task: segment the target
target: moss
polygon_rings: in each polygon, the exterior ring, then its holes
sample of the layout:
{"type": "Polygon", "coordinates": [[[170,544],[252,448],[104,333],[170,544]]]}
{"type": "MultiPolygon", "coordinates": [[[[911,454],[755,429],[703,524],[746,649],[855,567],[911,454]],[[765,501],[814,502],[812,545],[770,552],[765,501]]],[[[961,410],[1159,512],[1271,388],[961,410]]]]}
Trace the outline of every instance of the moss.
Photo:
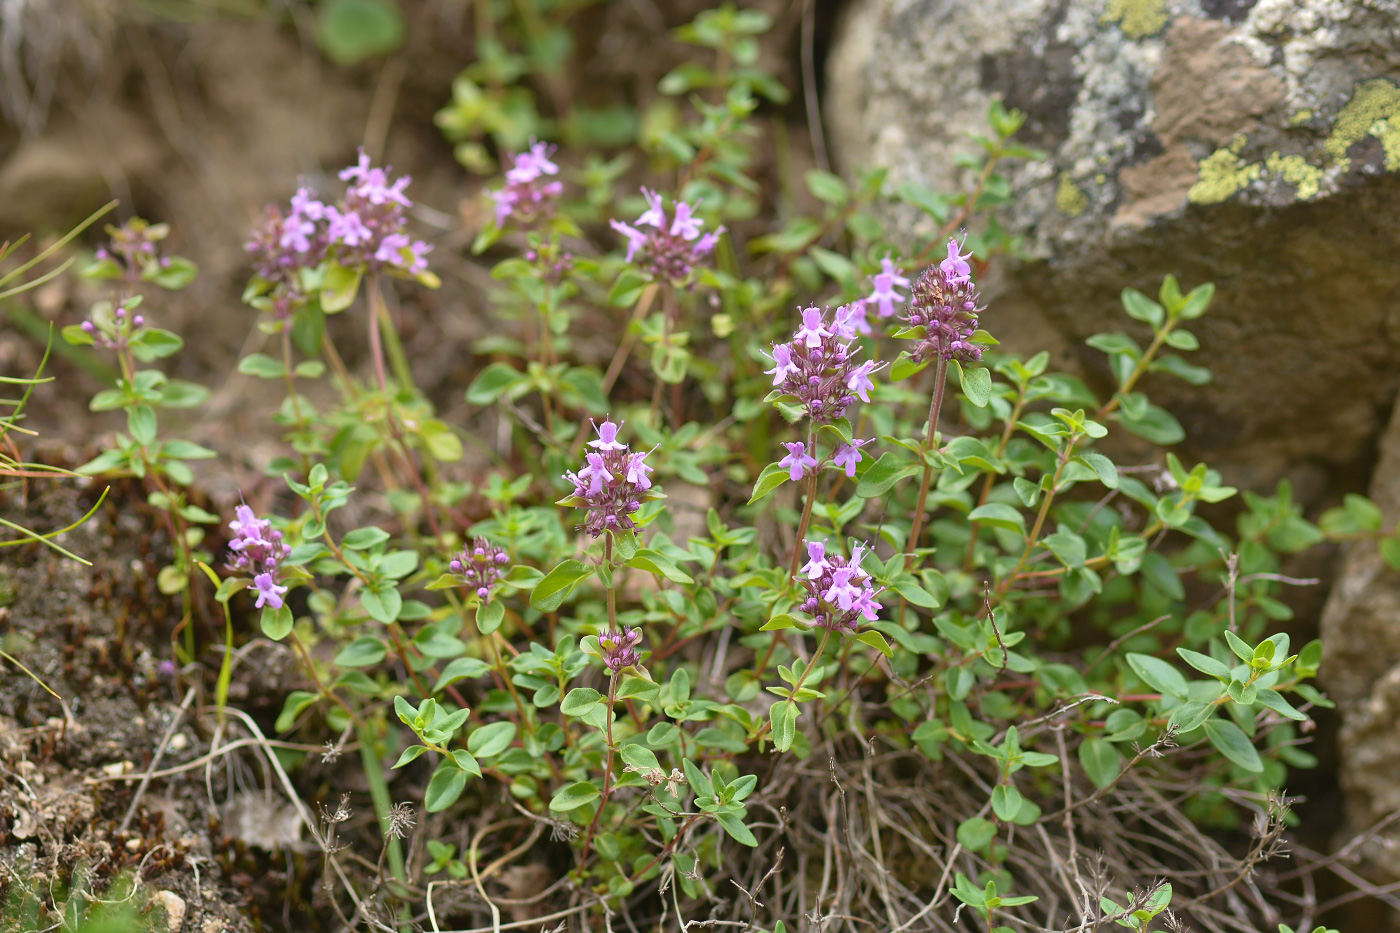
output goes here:
{"type": "Polygon", "coordinates": [[[1056,204],[1060,211],[1070,217],[1077,217],[1084,213],[1089,206],[1089,199],[1086,193],[1073,181],[1068,173],[1061,173],[1055,197],[1056,204]]]}
{"type": "MultiPolygon", "coordinates": [[[[1389,121],[1400,114],[1400,88],[1387,79],[1374,79],[1362,83],[1338,115],[1331,133],[1324,143],[1324,150],[1344,169],[1350,164],[1346,154],[1353,144],[1374,133],[1378,123],[1385,123],[1385,132],[1389,133],[1389,121]]],[[[1387,150],[1387,163],[1390,154],[1387,150]]]]}
{"type": "Polygon", "coordinates": [[[1133,39],[1141,39],[1161,31],[1168,21],[1168,14],[1165,0],[1108,0],[1107,6],[1099,21],[1104,25],[1117,23],[1124,34],[1133,39]]]}
{"type": "Polygon", "coordinates": [[[1299,200],[1310,200],[1318,195],[1323,174],[1323,170],[1311,164],[1301,155],[1284,156],[1275,151],[1266,158],[1265,165],[1270,173],[1279,176],[1295,186],[1296,196],[1299,200]]]}
{"type": "Polygon", "coordinates": [[[1263,166],[1258,163],[1248,163],[1239,156],[1246,138],[1242,135],[1237,137],[1228,148],[1219,149],[1198,164],[1198,179],[1188,192],[1188,201],[1198,204],[1214,204],[1222,202],[1261,176],[1263,166]]]}

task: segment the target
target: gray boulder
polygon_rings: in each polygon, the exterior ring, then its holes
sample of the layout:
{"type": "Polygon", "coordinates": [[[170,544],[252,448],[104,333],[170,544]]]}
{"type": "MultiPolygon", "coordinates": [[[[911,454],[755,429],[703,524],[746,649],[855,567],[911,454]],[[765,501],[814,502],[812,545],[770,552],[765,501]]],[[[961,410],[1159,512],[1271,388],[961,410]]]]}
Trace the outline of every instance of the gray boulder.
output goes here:
{"type": "MultiPolygon", "coordinates": [[[[1125,325],[1116,297],[1125,285],[1154,293],[1164,273],[1175,272],[1186,288],[1210,279],[1219,287],[1215,308],[1197,329],[1204,349],[1191,359],[1215,371],[1216,385],[1204,391],[1165,380],[1146,388],[1182,420],[1196,452],[1243,486],[1264,487],[1289,474],[1307,501],[1328,482],[1365,468],[1400,380],[1400,264],[1393,260],[1400,224],[1400,4],[1388,0],[978,0],[857,0],[840,25],[828,68],[826,106],[837,158],[844,168],[887,165],[895,183],[914,178],[938,190],[966,190],[972,183],[953,156],[974,149],[965,134],[985,131],[985,107],[994,94],[1030,114],[1022,138],[1049,153],[1045,161],[1007,165],[1013,189],[1009,226],[1025,238],[1030,260],[1003,270],[983,324],[1018,351],[1058,337],[1058,363],[1107,379],[1096,354],[1081,347],[1084,335],[1125,325]]],[[[917,233],[918,219],[893,211],[896,229],[917,233]]]]}

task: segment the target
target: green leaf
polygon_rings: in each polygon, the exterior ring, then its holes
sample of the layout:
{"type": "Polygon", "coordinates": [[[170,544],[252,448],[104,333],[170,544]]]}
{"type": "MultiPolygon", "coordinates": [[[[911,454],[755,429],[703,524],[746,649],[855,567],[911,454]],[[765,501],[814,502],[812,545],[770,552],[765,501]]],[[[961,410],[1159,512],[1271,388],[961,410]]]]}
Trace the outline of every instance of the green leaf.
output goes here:
{"type": "Polygon", "coordinates": [[[327,269],[323,279],[320,295],[320,304],[323,311],[328,314],[339,312],[349,308],[357,296],[363,271],[360,267],[349,268],[338,263],[331,263],[327,269]]]}
{"type": "Polygon", "coordinates": [[[1295,721],[1307,721],[1308,717],[1296,709],[1278,692],[1268,688],[1257,688],[1256,703],[1295,721]]]}
{"type": "Polygon", "coordinates": [[[745,846],[756,847],[758,843],[754,835],[744,823],[738,814],[733,812],[720,812],[715,815],[716,819],[728,835],[745,846]]]}
{"type": "Polygon", "coordinates": [[[397,620],[398,614],[402,607],[402,598],[396,589],[391,586],[376,591],[363,588],[359,594],[361,604],[372,619],[386,625],[390,624],[397,620]]]}
{"type": "Polygon", "coordinates": [[[764,468],[757,480],[750,498],[747,504],[752,504],[760,500],[784,483],[789,481],[790,475],[788,468],[780,466],[776,463],[771,463],[764,468]]]}
{"type": "Polygon", "coordinates": [[[370,666],[381,662],[387,654],[387,648],[381,640],[372,636],[363,636],[353,641],[339,652],[333,659],[333,663],[341,667],[354,668],[370,666]]]}
{"type": "Polygon", "coordinates": [[[1100,789],[1108,787],[1120,774],[1120,755],[1113,744],[1101,738],[1088,738],[1080,744],[1077,755],[1082,768],[1093,783],[1100,789]]]}
{"type": "Polygon", "coordinates": [[[468,752],[479,758],[490,758],[498,755],[510,747],[517,733],[517,726],[514,722],[504,721],[487,724],[472,731],[468,737],[468,752]]]}
{"type": "Polygon", "coordinates": [[[600,790],[590,782],[580,781],[565,786],[555,793],[549,804],[550,809],[557,812],[566,812],[582,806],[600,797],[600,790]]]}
{"type": "Polygon", "coordinates": [[[861,498],[873,498],[885,496],[894,485],[904,478],[918,472],[919,468],[893,452],[886,452],[862,474],[857,485],[856,495],[861,498]]]}
{"type": "Polygon", "coordinates": [[[1138,290],[1130,288],[1125,288],[1122,293],[1121,299],[1125,310],[1129,316],[1136,320],[1150,324],[1154,328],[1160,327],[1166,319],[1166,309],[1138,290]]]}
{"type": "Polygon", "coordinates": [[[460,796],[465,786],[468,775],[453,759],[444,758],[437,766],[424,793],[424,805],[427,812],[439,812],[451,806],[460,796]]]}
{"type": "Polygon", "coordinates": [[[771,729],[775,748],[779,751],[786,751],[792,747],[796,734],[797,706],[785,700],[780,700],[770,706],[770,717],[771,729]]]}
{"type": "Polygon", "coordinates": [[[1002,503],[989,503],[972,511],[968,516],[968,520],[995,527],[1003,528],[1017,532],[1024,536],[1026,532],[1023,514],[1012,506],[1002,503]]]}
{"type": "Polygon", "coordinates": [[[1184,304],[1178,313],[1178,317],[1183,320],[1191,320],[1201,317],[1207,309],[1214,295],[1215,287],[1213,283],[1205,283],[1191,291],[1187,296],[1184,304]]]}
{"type": "Polygon", "coordinates": [[[996,834],[996,825],[989,820],[979,817],[973,817],[960,823],[956,833],[957,842],[965,849],[972,852],[980,851],[990,844],[996,834]]]}
{"type": "Polygon", "coordinates": [[[415,745],[405,749],[391,769],[398,769],[415,760],[430,749],[421,745],[415,745]]]}
{"type": "Polygon", "coordinates": [[[149,446],[153,444],[156,438],[157,430],[157,418],[154,409],[147,405],[138,404],[128,410],[128,429],[134,440],[143,446],[149,446]]]}
{"type": "Polygon", "coordinates": [[[1102,454],[1092,451],[1087,451],[1074,458],[1089,466],[1099,478],[1101,483],[1109,489],[1117,489],[1119,485],[1119,475],[1116,467],[1109,458],[1102,454]]]}
{"type": "Polygon", "coordinates": [[[389,539],[389,534],[378,527],[364,527],[353,530],[345,535],[342,541],[342,546],[347,549],[356,550],[366,550],[389,539]]]}
{"type": "Polygon", "coordinates": [[[856,636],[856,641],[874,648],[879,651],[888,658],[893,659],[893,649],[883,635],[876,631],[872,630],[867,630],[856,636]]]}
{"type": "Polygon", "coordinates": [[[275,641],[279,641],[287,636],[292,630],[294,620],[290,609],[284,605],[282,608],[274,609],[270,606],[263,608],[260,620],[261,629],[266,636],[275,641]]]}
{"type": "Polygon", "coordinates": [[[672,560],[659,552],[648,548],[639,549],[631,559],[626,562],[627,566],[645,570],[679,584],[690,584],[694,582],[693,578],[680,569],[672,560]]]}
{"type": "Polygon", "coordinates": [[[1230,680],[1230,668],[1225,664],[1207,655],[1185,648],[1179,647],[1175,650],[1187,663],[1197,670],[1217,679],[1230,680]]]}
{"type": "Polygon", "coordinates": [[[134,356],[141,362],[148,363],[171,356],[183,348],[183,340],[175,333],[158,328],[143,328],[132,341],[130,345],[134,356]]]}
{"type": "Polygon", "coordinates": [[[1251,741],[1239,727],[1232,722],[1217,718],[1206,720],[1203,726],[1207,737],[1213,746],[1230,761],[1245,770],[1254,773],[1263,773],[1263,764],[1257,751],[1251,741]]]}
{"type": "Polygon", "coordinates": [[[287,697],[274,725],[275,731],[279,733],[289,732],[295,725],[296,720],[302,712],[313,704],[317,698],[316,694],[306,691],[292,691],[287,697]]]}
{"type": "Polygon", "coordinates": [[[1167,662],[1149,655],[1129,652],[1126,656],[1127,663],[1142,680],[1160,692],[1184,701],[1189,697],[1189,686],[1183,675],[1167,662]]]}
{"type": "Polygon", "coordinates": [[[1014,786],[1009,784],[999,784],[993,790],[991,798],[993,811],[999,819],[1005,822],[1010,822],[1019,811],[1023,800],[1022,796],[1014,786]]]}
{"type": "Polygon", "coordinates": [[[555,567],[538,582],[531,592],[530,601],[531,606],[542,611],[553,611],[559,608],[578,583],[591,575],[593,570],[578,560],[568,559],[555,567]]]}
{"type": "Polygon", "coordinates": [[[1140,418],[1129,418],[1126,411],[1119,411],[1119,420],[1129,431],[1159,446],[1167,446],[1179,443],[1185,436],[1184,430],[1176,418],[1163,408],[1149,404],[1140,418]]]}
{"type": "Polygon", "coordinates": [[[489,665],[481,659],[461,657],[450,662],[442,672],[433,688],[433,693],[438,693],[447,686],[463,679],[476,679],[486,674],[490,669],[489,665]]]}
{"type": "Polygon", "coordinates": [[[322,52],[337,65],[353,65],[368,58],[386,55],[401,47],[405,34],[405,22],[403,12],[394,0],[329,0],[317,7],[317,40],[322,52]]]}
{"type": "Polygon", "coordinates": [[[847,201],[850,196],[849,188],[841,178],[831,173],[812,168],[806,172],[804,176],[807,187],[815,197],[828,204],[839,205],[847,201]]]}
{"type": "Polygon", "coordinates": [[[595,689],[586,687],[578,687],[569,691],[560,706],[561,713],[576,718],[580,718],[587,715],[596,706],[603,701],[603,695],[595,689]]]}
{"type": "Polygon", "coordinates": [[[471,404],[484,407],[493,404],[503,395],[527,383],[528,378],[506,362],[494,362],[489,365],[479,374],[466,391],[465,399],[471,404]]]}
{"type": "Polygon", "coordinates": [[[504,618],[504,605],[498,600],[479,604],[476,613],[476,623],[479,632],[484,635],[490,635],[500,627],[504,618]]]}
{"type": "Polygon", "coordinates": [[[239,361],[237,368],[239,373],[265,379],[281,379],[285,373],[285,368],[282,362],[262,353],[253,353],[239,361]]]}
{"type": "Polygon", "coordinates": [[[962,388],[969,401],[978,408],[986,407],[991,398],[992,386],[991,374],[990,370],[984,367],[971,368],[963,371],[962,388]]]}
{"type": "Polygon", "coordinates": [[[683,761],[683,768],[692,791],[699,797],[706,796],[712,798],[715,794],[715,790],[710,780],[695,762],[686,757],[683,761]]]}

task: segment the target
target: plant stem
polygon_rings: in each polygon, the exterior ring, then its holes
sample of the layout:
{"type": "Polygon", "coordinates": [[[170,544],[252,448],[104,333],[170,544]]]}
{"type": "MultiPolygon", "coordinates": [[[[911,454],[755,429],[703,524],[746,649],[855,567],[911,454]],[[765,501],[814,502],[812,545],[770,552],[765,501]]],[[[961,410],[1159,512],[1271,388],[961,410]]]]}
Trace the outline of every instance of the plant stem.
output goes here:
{"type": "MultiPolygon", "coordinates": [[[[811,470],[808,480],[803,511],[794,541],[792,557],[790,563],[790,579],[796,576],[800,565],[800,559],[817,495],[817,467],[811,470]]],[[[815,457],[816,439],[816,426],[814,422],[809,427],[806,451],[809,456],[815,457]]]]}
{"type": "MultiPolygon", "coordinates": [[[[599,805],[586,833],[584,850],[580,866],[586,865],[590,854],[591,843],[596,833],[602,813],[608,802],[611,791],[611,777],[614,765],[615,752],[613,734],[614,707],[616,700],[618,677],[615,672],[610,678],[609,691],[607,703],[606,722],[606,738],[607,754],[604,778],[599,805]]],[[[611,586],[609,592],[611,598],[612,590],[611,586]]]]}
{"type": "Polygon", "coordinates": [[[946,383],[947,362],[941,340],[940,342],[935,377],[935,385],[928,416],[926,433],[920,448],[921,457],[925,462],[910,533],[906,546],[905,570],[912,567],[924,521],[927,498],[931,485],[933,467],[926,461],[926,456],[936,437],[946,383]]]}

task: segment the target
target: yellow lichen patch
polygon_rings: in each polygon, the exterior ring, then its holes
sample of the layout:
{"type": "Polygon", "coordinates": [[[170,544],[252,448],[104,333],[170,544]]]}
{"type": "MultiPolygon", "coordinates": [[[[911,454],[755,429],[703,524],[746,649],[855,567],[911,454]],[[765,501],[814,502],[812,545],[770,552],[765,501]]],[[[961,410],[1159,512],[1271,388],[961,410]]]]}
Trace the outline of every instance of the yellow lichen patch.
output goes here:
{"type": "Polygon", "coordinates": [[[1168,22],[1168,14],[1165,0],[1108,0],[1107,7],[1100,19],[1102,25],[1117,23],[1124,34],[1133,39],[1139,39],[1158,33],[1168,22]]]}
{"type": "Polygon", "coordinates": [[[1323,174],[1321,169],[1309,163],[1300,155],[1283,156],[1277,151],[1267,157],[1265,165],[1270,173],[1279,176],[1295,186],[1296,196],[1299,200],[1310,200],[1318,195],[1323,174]]]}
{"type": "Polygon", "coordinates": [[[1377,121],[1370,127],[1370,134],[1381,141],[1385,157],[1385,166],[1387,170],[1394,171],[1400,170],[1400,117],[1393,117],[1389,119],[1377,121]]]}
{"type": "Polygon", "coordinates": [[[1297,111],[1289,119],[1289,125],[1296,126],[1305,123],[1314,117],[1314,111],[1308,107],[1297,111]]]}
{"type": "Polygon", "coordinates": [[[1263,167],[1258,163],[1246,163],[1239,154],[1246,140],[1241,135],[1232,142],[1230,147],[1217,150],[1198,164],[1197,180],[1188,191],[1187,198],[1192,204],[1214,204],[1223,202],[1253,181],[1260,177],[1263,167]]]}
{"type": "Polygon", "coordinates": [[[1377,123],[1390,120],[1400,114],[1400,88],[1387,79],[1373,79],[1360,85],[1350,101],[1346,104],[1338,115],[1331,133],[1324,143],[1324,149],[1345,170],[1349,163],[1346,154],[1349,147],[1372,133],[1377,123]]]}
{"type": "Polygon", "coordinates": [[[1072,218],[1080,216],[1089,206],[1089,199],[1086,193],[1073,181],[1068,173],[1061,173],[1055,197],[1056,205],[1061,212],[1072,218]]]}

